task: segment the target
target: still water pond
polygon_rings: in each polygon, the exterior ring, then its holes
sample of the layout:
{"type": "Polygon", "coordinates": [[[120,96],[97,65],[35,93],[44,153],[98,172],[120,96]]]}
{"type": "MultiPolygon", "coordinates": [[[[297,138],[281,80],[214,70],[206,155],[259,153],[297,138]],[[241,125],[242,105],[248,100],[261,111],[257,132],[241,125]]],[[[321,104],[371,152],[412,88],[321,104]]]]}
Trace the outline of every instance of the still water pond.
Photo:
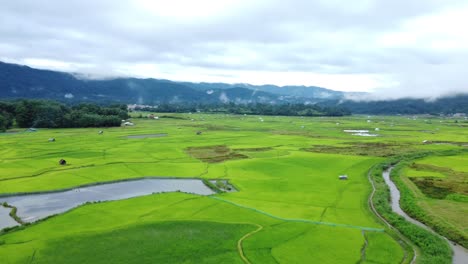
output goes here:
{"type": "MultiPolygon", "coordinates": [[[[182,191],[180,192],[191,193],[201,195],[209,195],[215,193],[205,185],[198,179],[146,179],[118,182],[78,188],[61,192],[11,196],[7,197],[0,197],[0,203],[6,202],[11,205],[17,207],[17,214],[24,222],[33,222],[51,215],[62,213],[87,202],[119,200],[134,197],[142,196],[154,193],[182,191]]],[[[0,229],[15,223],[10,217],[6,217],[10,209],[1,207],[0,214],[0,229]]]]}

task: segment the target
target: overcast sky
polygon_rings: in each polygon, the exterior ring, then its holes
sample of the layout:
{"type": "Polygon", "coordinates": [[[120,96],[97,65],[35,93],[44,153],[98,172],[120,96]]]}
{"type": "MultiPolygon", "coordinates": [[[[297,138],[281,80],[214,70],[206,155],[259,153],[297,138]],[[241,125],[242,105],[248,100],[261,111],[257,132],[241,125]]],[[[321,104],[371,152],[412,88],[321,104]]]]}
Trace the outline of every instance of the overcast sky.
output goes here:
{"type": "Polygon", "coordinates": [[[467,78],[468,74],[468,1],[464,0],[292,0],[146,0],[128,1],[106,0],[41,0],[0,0],[0,60],[42,68],[83,73],[95,76],[127,76],[161,78],[174,80],[285,85],[312,85],[346,91],[370,91],[390,97],[411,96],[433,97],[454,92],[468,92],[467,78]]]}

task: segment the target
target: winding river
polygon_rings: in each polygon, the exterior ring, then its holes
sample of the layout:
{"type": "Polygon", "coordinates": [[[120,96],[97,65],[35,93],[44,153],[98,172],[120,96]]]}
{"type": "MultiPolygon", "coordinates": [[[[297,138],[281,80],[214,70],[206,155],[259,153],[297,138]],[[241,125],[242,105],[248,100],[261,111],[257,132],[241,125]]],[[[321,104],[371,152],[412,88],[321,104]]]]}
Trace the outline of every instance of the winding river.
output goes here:
{"type": "MultiPolygon", "coordinates": [[[[206,186],[200,179],[181,179],[143,178],[145,179],[132,180],[102,184],[84,187],[80,187],[65,191],[34,194],[28,194],[0,197],[0,203],[6,202],[11,205],[17,208],[17,215],[25,222],[33,222],[48,217],[48,216],[65,212],[73,208],[88,202],[107,201],[118,200],[147,195],[154,193],[171,192],[181,191],[182,192],[203,195],[209,195],[214,193],[211,189],[206,186]]],[[[8,214],[11,209],[0,206],[0,229],[16,225],[16,223],[8,214]]]]}
{"type": "MultiPolygon", "coordinates": [[[[390,177],[391,171],[394,168],[389,168],[382,173],[383,177],[390,190],[391,200],[391,206],[393,211],[404,218],[408,221],[421,227],[431,232],[436,233],[431,228],[416,220],[412,218],[404,212],[401,208],[399,203],[400,199],[400,193],[397,187],[390,177]]],[[[448,243],[452,249],[453,253],[453,264],[468,264],[468,250],[463,247],[458,245],[451,241],[447,239],[448,243]]]]}

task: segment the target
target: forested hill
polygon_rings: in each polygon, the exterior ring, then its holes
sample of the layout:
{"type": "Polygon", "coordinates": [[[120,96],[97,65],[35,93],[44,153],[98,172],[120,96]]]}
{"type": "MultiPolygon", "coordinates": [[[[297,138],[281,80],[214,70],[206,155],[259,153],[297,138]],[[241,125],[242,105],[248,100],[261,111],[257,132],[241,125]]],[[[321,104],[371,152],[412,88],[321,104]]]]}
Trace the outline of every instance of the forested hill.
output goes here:
{"type": "Polygon", "coordinates": [[[468,114],[468,94],[460,94],[429,101],[421,99],[407,99],[390,100],[368,101],[327,101],[319,105],[332,107],[337,106],[350,110],[354,114],[374,114],[378,115],[391,114],[430,114],[434,115],[445,114],[463,113],[468,114]]]}

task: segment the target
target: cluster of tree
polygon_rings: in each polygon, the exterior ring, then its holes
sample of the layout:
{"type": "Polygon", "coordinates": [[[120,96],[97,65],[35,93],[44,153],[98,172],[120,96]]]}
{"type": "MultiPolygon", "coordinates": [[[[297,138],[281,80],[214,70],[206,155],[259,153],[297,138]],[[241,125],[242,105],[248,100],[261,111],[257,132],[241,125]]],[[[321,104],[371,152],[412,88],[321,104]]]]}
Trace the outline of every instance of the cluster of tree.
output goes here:
{"type": "Polygon", "coordinates": [[[33,127],[42,128],[60,128],[83,127],[103,127],[120,126],[122,119],[128,119],[127,105],[117,105],[101,106],[89,103],[70,106],[55,101],[43,100],[18,100],[16,101],[8,101],[0,102],[0,130],[4,130],[11,127],[15,122],[18,127],[27,128],[33,127]]]}
{"type": "Polygon", "coordinates": [[[9,128],[13,125],[14,119],[15,106],[11,103],[5,102],[0,101],[0,132],[4,131],[8,128],[9,128]]]}
{"type": "Polygon", "coordinates": [[[197,112],[216,113],[242,114],[263,115],[294,116],[338,116],[351,115],[350,111],[342,107],[332,106],[322,107],[317,105],[295,104],[264,104],[260,103],[244,104],[226,103],[228,104],[161,104],[154,108],[148,107],[137,108],[134,110],[147,111],[154,111],[171,113],[197,112]]]}

